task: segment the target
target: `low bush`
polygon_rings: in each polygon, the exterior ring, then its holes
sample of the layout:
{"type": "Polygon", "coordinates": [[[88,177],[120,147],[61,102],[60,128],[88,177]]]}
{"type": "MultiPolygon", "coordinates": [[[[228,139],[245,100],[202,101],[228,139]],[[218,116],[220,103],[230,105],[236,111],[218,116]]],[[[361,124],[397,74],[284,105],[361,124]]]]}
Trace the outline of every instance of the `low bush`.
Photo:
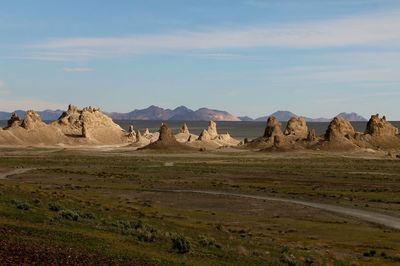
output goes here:
{"type": "Polygon", "coordinates": [[[57,212],[62,210],[62,206],[58,203],[54,202],[49,202],[48,205],[48,209],[51,211],[57,212]]]}
{"type": "Polygon", "coordinates": [[[14,200],[11,200],[11,203],[16,206],[17,209],[24,210],[29,210],[31,207],[29,203],[21,201],[16,200],[12,199],[14,200]]]}
{"type": "Polygon", "coordinates": [[[173,238],[172,239],[172,249],[181,254],[184,254],[190,252],[192,248],[191,242],[185,237],[181,235],[178,235],[173,238]]]}
{"type": "Polygon", "coordinates": [[[60,212],[60,216],[64,219],[72,221],[78,221],[79,217],[79,214],[71,210],[63,210],[60,212]]]}
{"type": "Polygon", "coordinates": [[[201,235],[200,237],[199,244],[204,247],[214,247],[221,248],[221,247],[216,241],[214,238],[208,237],[204,235],[201,235]]]}

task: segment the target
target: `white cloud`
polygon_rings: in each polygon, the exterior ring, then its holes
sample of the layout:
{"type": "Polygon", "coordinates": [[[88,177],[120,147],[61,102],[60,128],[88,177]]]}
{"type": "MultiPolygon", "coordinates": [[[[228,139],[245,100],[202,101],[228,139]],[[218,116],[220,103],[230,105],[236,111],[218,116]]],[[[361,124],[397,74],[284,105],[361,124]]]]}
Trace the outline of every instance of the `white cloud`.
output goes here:
{"type": "Polygon", "coordinates": [[[48,109],[61,109],[66,108],[64,104],[55,103],[42,100],[34,99],[6,99],[2,98],[1,100],[0,98],[0,111],[4,111],[25,110],[35,110],[40,111],[48,109]]]}
{"type": "Polygon", "coordinates": [[[63,71],[66,72],[80,72],[78,73],[87,72],[91,72],[95,71],[95,69],[86,67],[75,67],[73,68],[64,68],[63,71]]]}
{"type": "Polygon", "coordinates": [[[75,38],[55,39],[40,43],[27,46],[30,51],[27,57],[49,60],[54,59],[87,59],[103,57],[126,56],[147,53],[193,50],[206,50],[232,48],[280,47],[301,49],[357,46],[398,45],[400,41],[400,12],[394,12],[338,19],[327,21],[319,21],[290,24],[270,25],[237,29],[218,29],[196,32],[184,31],[165,34],[141,35],[122,37],[85,38],[75,38]]]}

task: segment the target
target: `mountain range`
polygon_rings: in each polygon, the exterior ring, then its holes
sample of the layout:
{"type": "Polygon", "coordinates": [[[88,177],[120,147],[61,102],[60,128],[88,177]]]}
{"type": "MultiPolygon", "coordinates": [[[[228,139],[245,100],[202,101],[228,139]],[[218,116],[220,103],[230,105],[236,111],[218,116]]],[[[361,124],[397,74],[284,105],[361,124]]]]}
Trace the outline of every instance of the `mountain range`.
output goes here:
{"type": "MultiPolygon", "coordinates": [[[[278,111],[268,116],[265,116],[257,118],[253,121],[267,121],[268,117],[270,116],[274,116],[280,121],[284,122],[288,121],[292,117],[302,117],[308,122],[329,122],[333,119],[331,118],[312,118],[300,116],[293,113],[289,111],[278,111]]],[[[367,119],[356,113],[352,112],[350,113],[343,112],[337,115],[338,116],[342,117],[348,120],[354,122],[361,122],[368,121],[367,119]]]]}
{"type": "MultiPolygon", "coordinates": [[[[144,109],[136,109],[127,113],[111,112],[105,113],[114,120],[144,120],[181,121],[207,121],[211,120],[216,121],[267,121],[268,116],[265,116],[254,119],[247,116],[242,116],[238,117],[233,115],[228,112],[219,110],[205,108],[201,108],[195,111],[184,106],[180,106],[174,109],[166,109],[153,105],[144,109]]],[[[38,112],[43,120],[48,121],[57,120],[64,110],[45,110],[38,112]]],[[[299,116],[289,111],[278,111],[270,115],[274,116],[280,121],[284,122],[288,121],[291,117],[299,116]]],[[[366,121],[368,120],[356,113],[341,113],[337,115],[351,121],[366,121]]],[[[307,122],[328,122],[332,120],[329,118],[314,118],[304,117],[307,122]]],[[[0,120],[8,120],[12,114],[8,112],[0,112],[0,120]]],[[[21,119],[24,115],[24,111],[20,110],[16,111],[21,119]]]]}

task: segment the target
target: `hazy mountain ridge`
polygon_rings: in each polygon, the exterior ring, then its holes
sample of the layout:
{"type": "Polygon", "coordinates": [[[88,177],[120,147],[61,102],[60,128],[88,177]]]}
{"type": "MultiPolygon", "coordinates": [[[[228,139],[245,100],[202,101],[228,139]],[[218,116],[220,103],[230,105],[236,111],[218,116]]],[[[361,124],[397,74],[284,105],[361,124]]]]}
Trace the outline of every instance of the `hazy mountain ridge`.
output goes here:
{"type": "MultiPolygon", "coordinates": [[[[57,120],[61,115],[64,111],[62,110],[45,110],[43,111],[39,111],[38,113],[43,121],[50,121],[57,120]]],[[[11,116],[12,112],[0,112],[0,120],[8,120],[11,116]]],[[[25,111],[21,110],[17,110],[15,111],[21,119],[24,117],[25,113],[25,111]]]]}
{"type": "Polygon", "coordinates": [[[112,119],[117,120],[162,120],[166,121],[171,120],[199,121],[207,121],[211,120],[218,121],[240,121],[239,118],[225,111],[218,110],[206,108],[201,108],[195,111],[192,110],[184,106],[180,106],[172,110],[170,109],[166,109],[153,105],[145,109],[137,109],[131,112],[127,113],[116,113],[118,112],[107,113],[112,119]]]}
{"type": "MultiPolygon", "coordinates": [[[[278,111],[268,116],[265,116],[257,118],[253,121],[267,121],[268,117],[270,116],[274,116],[280,121],[284,122],[288,121],[291,117],[304,117],[307,122],[329,122],[333,119],[331,118],[311,118],[297,115],[289,111],[278,111]]],[[[349,113],[343,112],[337,115],[346,119],[353,122],[363,121],[368,121],[367,119],[356,113],[353,112],[349,113]]]]}
{"type": "MultiPolygon", "coordinates": [[[[269,116],[265,116],[254,119],[247,116],[243,116],[237,117],[225,111],[206,108],[201,108],[195,111],[190,109],[185,106],[180,106],[174,109],[166,109],[153,105],[143,109],[136,109],[128,113],[112,112],[105,113],[115,120],[152,120],[175,121],[207,121],[211,120],[218,121],[257,121],[266,122],[269,116]]],[[[42,119],[48,121],[57,120],[63,112],[63,110],[46,110],[38,112],[42,119]]],[[[280,121],[284,122],[297,115],[289,111],[278,111],[270,115],[277,117],[276,118],[280,121]]],[[[343,112],[337,115],[351,121],[367,121],[367,119],[354,112],[348,113],[343,112]]],[[[328,122],[333,119],[328,118],[314,118],[304,117],[307,122],[328,122]]],[[[0,120],[7,120],[11,117],[11,112],[0,112],[0,120]]],[[[25,111],[21,110],[16,111],[20,118],[23,118],[25,111]]]]}

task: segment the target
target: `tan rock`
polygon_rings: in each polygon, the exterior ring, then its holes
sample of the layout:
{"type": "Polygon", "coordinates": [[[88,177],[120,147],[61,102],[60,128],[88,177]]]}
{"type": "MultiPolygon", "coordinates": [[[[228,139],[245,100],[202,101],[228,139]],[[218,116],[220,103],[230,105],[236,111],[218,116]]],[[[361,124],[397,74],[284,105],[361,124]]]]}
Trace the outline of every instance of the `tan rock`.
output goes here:
{"type": "Polygon", "coordinates": [[[68,110],[61,115],[59,119],[51,124],[54,127],[58,129],[67,136],[73,137],[77,137],[85,135],[85,142],[89,142],[93,144],[121,144],[127,142],[128,138],[126,132],[118,125],[113,122],[111,118],[102,113],[98,108],[86,107],[81,110],[73,105],[69,105],[68,110]],[[82,128],[84,124],[85,129],[82,128]]]}
{"type": "Polygon", "coordinates": [[[308,134],[308,128],[305,119],[300,117],[292,117],[288,122],[287,126],[284,133],[287,136],[295,136],[298,138],[303,139],[307,138],[308,134]]]}
{"type": "Polygon", "coordinates": [[[316,134],[315,129],[312,129],[308,131],[307,137],[307,141],[312,142],[317,140],[318,138],[316,134]]]}
{"type": "Polygon", "coordinates": [[[270,138],[275,136],[276,135],[283,135],[281,128],[281,124],[274,116],[270,116],[267,121],[267,124],[265,129],[264,136],[266,138],[270,138]]]}
{"type": "Polygon", "coordinates": [[[28,130],[36,129],[47,125],[43,122],[42,121],[39,114],[31,110],[30,110],[25,113],[25,116],[20,126],[28,130]]]}
{"type": "Polygon", "coordinates": [[[355,132],[354,128],[353,127],[349,121],[341,117],[335,117],[330,123],[326,132],[325,136],[326,140],[330,141],[332,140],[345,138],[349,139],[354,138],[355,132]]]}
{"type": "Polygon", "coordinates": [[[140,130],[137,130],[136,137],[136,142],[141,142],[142,140],[142,136],[140,130]]]}
{"type": "Polygon", "coordinates": [[[386,121],[386,117],[385,116],[381,118],[380,119],[379,114],[375,114],[377,115],[372,115],[370,119],[367,124],[367,127],[365,133],[366,134],[377,137],[384,136],[395,136],[399,134],[399,130],[390,123],[391,122],[386,121]]]}
{"type": "Polygon", "coordinates": [[[166,124],[162,124],[159,131],[159,135],[158,140],[144,147],[144,149],[155,149],[164,150],[162,149],[169,150],[183,150],[190,149],[189,147],[177,141],[172,131],[166,124]]]}
{"type": "Polygon", "coordinates": [[[212,139],[218,136],[217,127],[216,123],[213,121],[209,121],[208,128],[207,126],[207,131],[210,136],[211,140],[212,139]]]}
{"type": "Polygon", "coordinates": [[[284,140],[283,141],[283,136],[281,135],[274,135],[273,144],[274,147],[277,148],[281,148],[283,144],[284,140]]]}
{"type": "Polygon", "coordinates": [[[185,122],[180,129],[179,132],[179,133],[188,134],[190,134],[189,130],[185,122]]]}
{"type": "Polygon", "coordinates": [[[172,131],[167,125],[163,124],[161,125],[159,132],[160,132],[158,141],[160,141],[164,143],[177,143],[177,142],[174,135],[172,131]]]}
{"type": "Polygon", "coordinates": [[[21,122],[19,117],[17,113],[15,112],[13,112],[10,119],[9,119],[7,124],[9,125],[6,127],[10,128],[14,126],[19,126],[21,122]]]}
{"type": "Polygon", "coordinates": [[[203,141],[210,141],[211,139],[211,137],[208,131],[209,130],[204,129],[199,136],[198,140],[203,141]]]}

